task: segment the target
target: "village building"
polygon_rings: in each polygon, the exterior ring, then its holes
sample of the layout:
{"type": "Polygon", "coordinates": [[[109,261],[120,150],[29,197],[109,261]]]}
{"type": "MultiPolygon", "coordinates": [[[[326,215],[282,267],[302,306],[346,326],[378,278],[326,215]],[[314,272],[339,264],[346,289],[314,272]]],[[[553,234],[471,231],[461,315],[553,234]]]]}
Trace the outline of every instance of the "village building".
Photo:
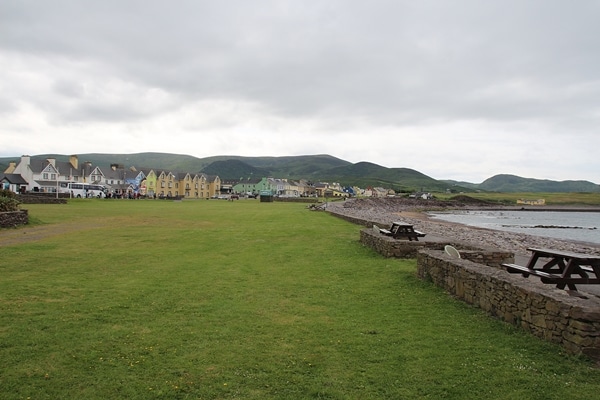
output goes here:
{"type": "Polygon", "coordinates": [[[11,162],[0,178],[0,187],[19,193],[31,192],[52,193],[68,193],[69,183],[81,183],[88,184],[100,189],[105,196],[117,198],[176,198],[207,199],[228,196],[232,194],[255,197],[262,193],[268,193],[277,197],[352,197],[356,196],[375,197],[383,197],[393,195],[393,191],[379,187],[375,188],[343,187],[340,183],[314,182],[304,179],[294,179],[267,177],[259,178],[251,177],[234,181],[221,181],[219,176],[193,172],[173,171],[162,169],[127,167],[122,164],[112,164],[108,166],[94,165],[88,161],[80,163],[76,155],[69,156],[67,161],[59,161],[55,158],[31,157],[25,154],[18,162],[11,162]]]}

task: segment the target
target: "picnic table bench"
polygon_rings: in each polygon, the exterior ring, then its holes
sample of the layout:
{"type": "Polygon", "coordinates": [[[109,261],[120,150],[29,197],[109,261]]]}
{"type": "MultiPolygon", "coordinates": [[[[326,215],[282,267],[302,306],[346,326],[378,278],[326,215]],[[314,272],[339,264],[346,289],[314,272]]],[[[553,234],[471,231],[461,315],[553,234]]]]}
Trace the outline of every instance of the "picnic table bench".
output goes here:
{"type": "Polygon", "coordinates": [[[418,241],[418,237],[423,237],[427,234],[416,230],[415,231],[413,225],[408,224],[400,222],[393,222],[390,229],[380,229],[380,233],[381,233],[387,236],[390,236],[396,239],[407,239],[410,241],[418,241]]]}
{"type": "Polygon", "coordinates": [[[600,284],[600,256],[591,255],[540,248],[527,248],[532,254],[526,266],[509,263],[503,265],[509,273],[519,273],[526,277],[531,275],[539,277],[543,283],[552,284],[556,284],[556,288],[563,289],[567,286],[571,290],[577,291],[576,284],[600,284]]]}

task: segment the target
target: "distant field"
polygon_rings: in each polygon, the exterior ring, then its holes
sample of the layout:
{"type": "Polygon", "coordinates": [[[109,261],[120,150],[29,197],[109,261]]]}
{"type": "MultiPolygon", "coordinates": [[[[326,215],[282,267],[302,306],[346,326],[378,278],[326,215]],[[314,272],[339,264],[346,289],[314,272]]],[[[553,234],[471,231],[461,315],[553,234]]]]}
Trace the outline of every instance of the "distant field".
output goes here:
{"type": "MultiPolygon", "coordinates": [[[[498,202],[510,204],[515,204],[518,199],[536,200],[537,199],[545,199],[547,205],[573,205],[600,206],[600,193],[487,193],[478,193],[465,193],[465,195],[482,200],[498,202]]],[[[435,196],[441,199],[447,199],[458,195],[456,194],[436,193],[435,196]]]]}
{"type": "Polygon", "coordinates": [[[229,399],[415,399],[419,398],[554,399],[592,399],[600,393],[600,371],[585,359],[565,355],[562,349],[489,317],[415,277],[415,260],[386,259],[358,243],[360,227],[321,212],[307,210],[305,204],[241,201],[77,200],[64,205],[27,205],[34,226],[15,230],[0,230],[0,399],[229,399]],[[6,245],[8,236],[19,243],[6,245]]]}

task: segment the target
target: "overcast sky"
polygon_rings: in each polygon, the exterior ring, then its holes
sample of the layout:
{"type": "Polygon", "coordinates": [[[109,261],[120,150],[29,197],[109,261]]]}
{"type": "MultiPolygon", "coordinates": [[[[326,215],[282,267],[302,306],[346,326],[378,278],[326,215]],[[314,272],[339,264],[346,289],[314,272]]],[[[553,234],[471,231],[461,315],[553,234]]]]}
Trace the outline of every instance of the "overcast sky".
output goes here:
{"type": "Polygon", "coordinates": [[[496,174],[507,173],[530,178],[600,182],[600,3],[596,0],[389,0],[283,0],[139,1],[117,0],[0,0],[0,157],[45,154],[166,152],[204,157],[219,155],[268,156],[327,154],[352,162],[367,161],[388,167],[410,167],[437,179],[454,179],[478,183],[496,174]]]}

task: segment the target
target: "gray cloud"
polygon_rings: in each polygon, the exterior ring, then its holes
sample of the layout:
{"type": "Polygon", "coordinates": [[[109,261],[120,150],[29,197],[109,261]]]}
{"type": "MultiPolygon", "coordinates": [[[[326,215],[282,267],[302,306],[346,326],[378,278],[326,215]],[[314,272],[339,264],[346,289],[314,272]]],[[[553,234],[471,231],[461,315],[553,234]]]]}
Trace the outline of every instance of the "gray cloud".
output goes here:
{"type": "MultiPolygon", "coordinates": [[[[36,115],[40,130],[51,127],[56,134],[68,134],[68,127],[82,122],[92,135],[95,124],[121,132],[134,131],[185,133],[197,128],[204,136],[242,133],[262,136],[256,143],[281,143],[280,135],[287,139],[280,147],[247,148],[246,152],[274,151],[285,154],[311,149],[313,135],[333,147],[313,151],[358,157],[372,141],[352,143],[338,138],[377,135],[387,142],[389,135],[404,137],[406,147],[414,146],[418,154],[425,148],[409,136],[411,131],[430,139],[429,144],[446,141],[438,135],[453,135],[456,140],[471,140],[474,134],[489,138],[502,135],[508,148],[524,136],[537,139],[551,137],[557,147],[576,134],[598,144],[600,77],[596,66],[600,64],[600,31],[596,19],[600,9],[598,1],[580,1],[569,5],[559,0],[486,2],[476,1],[329,1],[309,2],[287,1],[81,1],[54,0],[42,2],[5,1],[0,4],[0,60],[10,60],[6,75],[9,81],[0,84],[0,116],[17,110],[15,118],[0,117],[0,133],[6,126],[25,128],[27,116],[36,115]]],[[[595,179],[590,165],[581,165],[567,177],[595,179]]],[[[548,172],[532,164],[519,173],[567,176],[566,172],[548,172]]],[[[420,165],[394,165],[397,161],[388,157],[368,160],[390,166],[407,166],[419,169],[420,165]]],[[[477,175],[502,173],[503,164],[491,165],[477,175]]],[[[461,164],[452,175],[474,176],[461,164]]],[[[432,174],[451,173],[446,165],[430,169],[432,174]]],[[[489,146],[489,139],[472,150],[483,154],[489,146]]],[[[369,152],[374,158],[388,149],[375,147],[369,152]]],[[[445,153],[441,147],[427,147],[430,154],[445,153]]],[[[230,153],[220,147],[214,151],[230,153]]]]}

